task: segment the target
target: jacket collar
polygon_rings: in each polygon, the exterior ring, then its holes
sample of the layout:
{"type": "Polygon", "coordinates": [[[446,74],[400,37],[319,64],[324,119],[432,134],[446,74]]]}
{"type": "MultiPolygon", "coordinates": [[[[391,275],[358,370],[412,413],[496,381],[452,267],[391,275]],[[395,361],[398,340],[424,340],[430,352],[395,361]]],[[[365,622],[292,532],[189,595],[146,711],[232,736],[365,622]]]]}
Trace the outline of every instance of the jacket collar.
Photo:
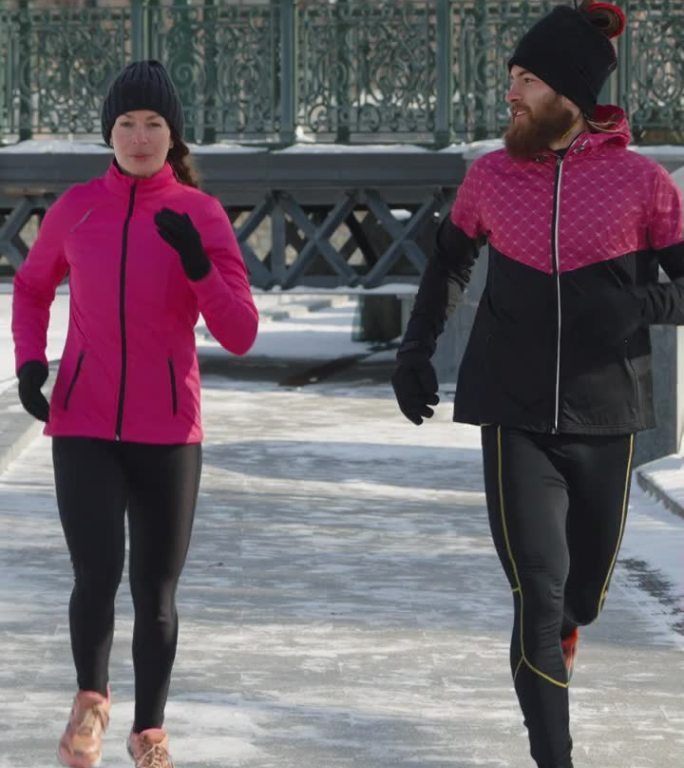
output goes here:
{"type": "MultiPolygon", "coordinates": [[[[573,141],[567,151],[566,159],[576,155],[582,155],[592,151],[599,150],[608,145],[625,148],[631,140],[631,132],[626,113],[621,108],[611,105],[598,105],[592,116],[592,122],[599,123],[606,128],[601,131],[586,131],[579,134],[573,141]]],[[[536,162],[556,161],[557,155],[553,151],[549,150],[536,157],[536,162]]]]}
{"type": "Polygon", "coordinates": [[[133,177],[122,172],[115,160],[113,160],[104,177],[105,186],[109,191],[122,196],[129,197],[131,190],[135,185],[137,197],[154,195],[179,183],[170,164],[167,161],[160,171],[151,177],[143,178],[133,177]]]}
{"type": "Polygon", "coordinates": [[[580,147],[585,147],[582,151],[599,148],[609,144],[620,147],[626,147],[631,139],[631,132],[627,117],[624,111],[618,107],[610,105],[598,105],[592,116],[592,122],[601,124],[605,130],[585,132],[581,134],[573,145],[573,151],[578,151],[580,147]]]}

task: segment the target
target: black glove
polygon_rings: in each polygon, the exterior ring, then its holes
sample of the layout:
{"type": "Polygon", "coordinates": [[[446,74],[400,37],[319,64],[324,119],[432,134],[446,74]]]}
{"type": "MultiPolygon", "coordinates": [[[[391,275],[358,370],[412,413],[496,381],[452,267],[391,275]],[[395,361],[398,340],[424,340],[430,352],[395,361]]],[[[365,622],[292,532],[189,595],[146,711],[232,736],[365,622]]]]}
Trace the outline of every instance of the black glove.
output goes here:
{"type": "Polygon", "coordinates": [[[18,372],[18,391],[20,400],[23,407],[29,414],[40,421],[47,422],[49,417],[49,403],[41,391],[42,386],[48,378],[48,369],[46,365],[39,361],[32,360],[24,363],[18,372]]]}
{"type": "Polygon", "coordinates": [[[435,406],[439,401],[438,392],[438,383],[435,371],[428,357],[423,353],[414,351],[397,355],[398,364],[392,376],[391,381],[400,410],[412,422],[417,425],[422,424],[424,418],[430,418],[434,413],[433,409],[428,406],[435,406]]]}
{"type": "Polygon", "coordinates": [[[187,213],[180,214],[167,208],[164,208],[154,216],[155,223],[160,236],[179,253],[184,271],[190,281],[197,281],[209,274],[211,263],[202,245],[200,236],[191,219],[187,213]]]}
{"type": "Polygon", "coordinates": [[[642,288],[636,287],[601,289],[592,300],[585,303],[576,320],[575,329],[580,336],[593,337],[610,347],[618,347],[640,328],[648,325],[645,315],[645,300],[642,288]]]}

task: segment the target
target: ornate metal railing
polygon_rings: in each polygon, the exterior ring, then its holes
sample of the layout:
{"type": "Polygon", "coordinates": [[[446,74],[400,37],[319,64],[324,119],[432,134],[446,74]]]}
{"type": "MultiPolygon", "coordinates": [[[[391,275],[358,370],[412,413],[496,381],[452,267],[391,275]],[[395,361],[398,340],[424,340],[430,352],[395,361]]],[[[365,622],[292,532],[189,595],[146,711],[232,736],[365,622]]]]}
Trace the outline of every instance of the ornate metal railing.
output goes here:
{"type": "MultiPolygon", "coordinates": [[[[301,139],[360,143],[396,141],[442,145],[499,136],[508,119],[503,98],[507,81],[506,61],[518,37],[531,22],[557,2],[548,0],[121,0],[0,0],[0,139],[7,142],[50,134],[89,138],[98,137],[100,101],[110,79],[128,60],[153,56],[166,62],[179,88],[185,107],[190,140],[207,143],[223,140],[285,144],[301,139]]],[[[621,0],[629,16],[629,28],[618,44],[620,69],[611,86],[612,96],[629,111],[637,141],[680,141],[684,114],[684,0],[621,0]]]]}

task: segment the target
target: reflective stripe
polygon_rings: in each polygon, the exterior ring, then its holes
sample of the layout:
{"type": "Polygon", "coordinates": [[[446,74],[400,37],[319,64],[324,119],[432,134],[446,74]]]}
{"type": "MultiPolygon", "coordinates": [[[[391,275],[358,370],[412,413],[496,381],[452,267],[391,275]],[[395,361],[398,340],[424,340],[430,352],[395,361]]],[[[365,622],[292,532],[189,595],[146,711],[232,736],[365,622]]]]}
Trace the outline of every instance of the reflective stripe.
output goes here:
{"type": "Polygon", "coordinates": [[[553,236],[553,264],[556,281],[557,315],[556,373],[555,384],[554,417],[553,430],[554,434],[558,431],[560,388],[560,366],[561,344],[561,327],[562,323],[561,308],[560,277],[559,248],[560,193],[563,167],[563,159],[559,157],[557,163],[557,172],[554,191],[553,236]]]}
{"type": "Polygon", "coordinates": [[[616,563],[624,532],[627,512],[629,491],[631,480],[631,471],[633,455],[634,441],[634,433],[630,437],[626,471],[620,527],[615,550],[608,572],[599,596],[599,603],[597,607],[597,618],[600,613],[606,600],[608,590],[608,586],[614,570],[616,563]]]}
{"type": "MultiPolygon", "coordinates": [[[[524,638],[524,597],[515,560],[512,551],[506,521],[503,488],[502,465],[501,426],[497,426],[497,451],[499,502],[502,526],[507,553],[511,564],[516,585],[513,591],[519,591],[520,607],[520,645],[522,657],[521,661],[533,672],[549,682],[561,688],[569,688],[568,682],[561,682],[547,675],[530,663],[525,653],[524,638]]],[[[516,676],[520,668],[520,663],[515,673],[516,676]]]]}

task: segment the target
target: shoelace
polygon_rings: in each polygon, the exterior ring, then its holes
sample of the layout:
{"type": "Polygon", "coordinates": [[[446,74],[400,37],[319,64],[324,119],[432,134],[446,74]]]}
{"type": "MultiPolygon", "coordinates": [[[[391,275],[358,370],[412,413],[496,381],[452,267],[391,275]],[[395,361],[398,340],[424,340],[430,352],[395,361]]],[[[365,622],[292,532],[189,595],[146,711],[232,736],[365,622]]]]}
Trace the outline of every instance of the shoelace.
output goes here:
{"type": "Polygon", "coordinates": [[[101,732],[106,729],[108,722],[108,716],[102,707],[95,705],[85,711],[80,722],[75,724],[75,731],[80,735],[88,735],[92,734],[98,725],[101,732]]]}
{"type": "Polygon", "coordinates": [[[174,768],[168,753],[160,744],[153,744],[136,762],[136,768],[174,768]]]}

